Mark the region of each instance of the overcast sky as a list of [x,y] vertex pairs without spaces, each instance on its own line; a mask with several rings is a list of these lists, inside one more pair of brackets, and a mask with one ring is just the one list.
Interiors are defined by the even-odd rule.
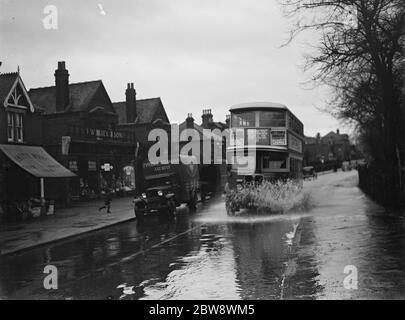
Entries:
[[[229,107],[233,104],[255,101],[268,101],[286,104],[304,123],[306,135],[325,134],[342,126],[330,116],[320,112],[316,108],[324,108],[329,95],[327,88],[309,89],[303,84],[311,75],[302,71],[303,57],[309,49],[310,37],[299,39],[286,47],[280,48],[287,38],[290,22],[282,14],[282,9],[276,0],[85,0],[56,1],[52,0],[0,0],[0,59],[3,63],[0,72],[16,71],[18,65],[27,88],[53,85],[57,61],[65,61],[70,74],[70,81],[75,82],[102,79],[112,101],[124,101],[126,82],[134,82],[138,99],[154,97],[161,97],[171,122],[183,122],[188,112],[192,113],[197,122],[201,122],[202,109],[211,108],[216,121],[224,121]],[[46,15],[43,8],[48,5],[55,5],[58,10],[58,30],[48,30],[44,28],[42,20]]]

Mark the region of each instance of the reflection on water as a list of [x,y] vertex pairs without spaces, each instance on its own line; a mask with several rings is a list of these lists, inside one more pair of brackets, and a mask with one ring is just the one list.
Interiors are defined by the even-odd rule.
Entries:
[[[285,243],[287,233],[292,231],[290,221],[259,222],[244,224],[214,224],[202,223],[198,217],[183,215],[172,221],[160,221],[154,218],[140,226],[132,223],[97,232],[81,239],[68,241],[61,244],[43,249],[39,248],[23,254],[6,257],[0,264],[0,294],[2,298],[83,299],[103,299],[109,297],[116,299],[228,299],[251,298],[275,298],[279,295],[281,278],[284,267],[281,262],[286,253],[281,243]],[[50,292],[42,289],[43,269],[46,264],[57,265],[59,272],[59,290]]]

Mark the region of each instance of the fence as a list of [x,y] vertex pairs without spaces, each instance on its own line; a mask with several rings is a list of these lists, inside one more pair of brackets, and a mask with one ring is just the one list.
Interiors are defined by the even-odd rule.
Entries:
[[386,167],[384,171],[380,168],[368,165],[358,165],[359,183],[359,187],[368,195],[374,200],[378,203],[386,207],[398,207],[401,201],[400,196],[401,192],[398,183],[398,175],[392,169],[391,171]]

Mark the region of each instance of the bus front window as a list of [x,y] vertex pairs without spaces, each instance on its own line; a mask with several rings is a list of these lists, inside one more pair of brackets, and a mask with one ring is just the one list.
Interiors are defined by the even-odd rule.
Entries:
[[257,114],[253,111],[246,111],[242,112],[233,112],[231,121],[232,127],[255,127],[256,125],[255,121],[256,115]]
[[259,126],[262,127],[285,127],[286,123],[285,116],[285,112],[283,111],[260,111],[259,116]]

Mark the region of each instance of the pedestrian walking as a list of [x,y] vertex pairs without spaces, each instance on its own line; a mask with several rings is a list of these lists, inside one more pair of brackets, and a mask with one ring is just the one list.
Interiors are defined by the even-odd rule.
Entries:
[[111,209],[112,195],[111,191],[108,188],[107,190],[106,188],[105,197],[104,205],[97,210],[101,211],[103,209],[107,209],[107,213],[111,213]]

